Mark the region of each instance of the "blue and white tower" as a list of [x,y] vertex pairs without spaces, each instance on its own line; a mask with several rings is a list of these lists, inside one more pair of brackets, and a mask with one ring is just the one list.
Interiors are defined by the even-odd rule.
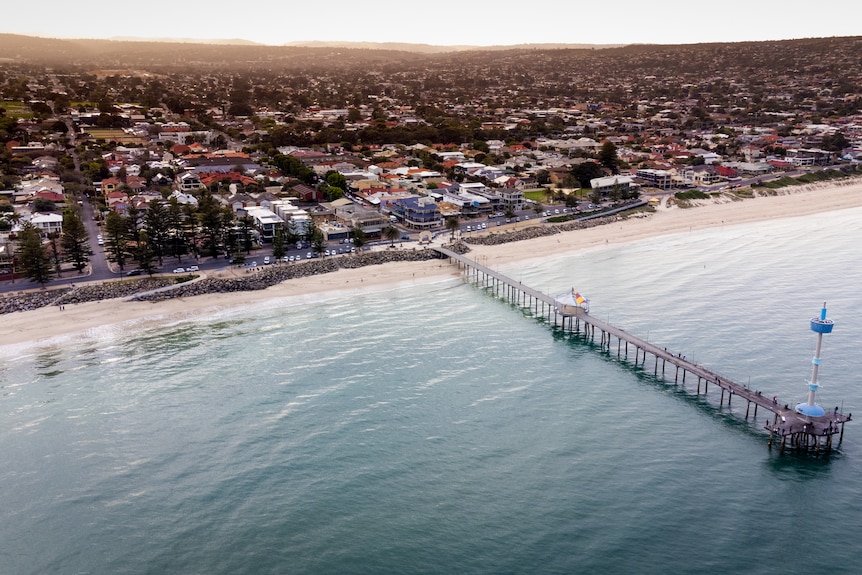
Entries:
[[799,413],[811,417],[820,417],[825,415],[825,410],[819,405],[815,403],[815,394],[819,387],[818,378],[818,373],[821,362],[820,354],[823,334],[831,333],[834,323],[830,320],[826,319],[826,303],[824,302],[819,318],[812,318],[810,321],[810,329],[817,334],[817,341],[812,364],[813,364],[811,378],[808,384],[808,395],[807,402],[798,404],[795,409]]

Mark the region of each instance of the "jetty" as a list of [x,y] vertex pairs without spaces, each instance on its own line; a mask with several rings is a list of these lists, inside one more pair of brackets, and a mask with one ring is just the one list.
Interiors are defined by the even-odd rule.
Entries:
[[[612,353],[646,370],[652,367],[654,376],[669,379],[672,375],[674,383],[696,382],[696,395],[707,394],[711,384],[720,393],[718,405],[745,402],[745,418],[758,423],[758,410],[766,412],[763,427],[769,434],[769,446],[777,445],[782,452],[786,449],[805,451],[828,451],[843,442],[844,424],[851,420],[851,414],[845,414],[837,407],[831,411],[820,409],[822,415],[813,414],[801,404],[795,407],[773,395],[749,388],[689,360],[685,356],[649,342],[637,336],[590,315],[587,307],[549,295],[516,281],[465,256],[443,247],[432,247],[460,269],[468,280],[489,289],[493,294],[531,311],[535,316],[545,318],[550,325],[580,336],[586,340],[597,344],[608,353]],[[819,361],[820,339],[815,354],[815,370],[810,384],[809,403],[813,405],[813,390],[817,389],[816,374]],[[812,329],[821,335],[831,331],[831,321],[825,319],[825,304],[821,320],[829,324],[828,331],[815,327],[816,319],[812,319]]]

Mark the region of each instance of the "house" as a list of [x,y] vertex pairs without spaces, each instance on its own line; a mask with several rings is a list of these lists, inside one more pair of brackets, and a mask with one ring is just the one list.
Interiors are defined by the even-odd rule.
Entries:
[[127,193],[120,191],[114,191],[105,194],[106,202],[108,208],[117,211],[124,211],[124,208],[120,209],[119,205],[127,206],[129,202],[129,197]]
[[34,227],[40,230],[40,233],[44,236],[55,233],[57,234],[62,233],[62,228],[63,216],[55,213],[36,213],[31,217],[30,221]]
[[146,179],[142,177],[138,176],[132,176],[130,175],[126,177],[125,184],[129,189],[132,193],[140,193],[145,189],[146,185]]
[[35,197],[51,201],[57,203],[61,203],[65,201],[64,195],[53,190],[49,190],[40,190],[35,193]]
[[318,202],[323,200],[324,196],[322,192],[310,186],[302,184],[291,187],[291,191],[297,194],[298,197],[304,201],[311,201]]
[[123,183],[120,179],[112,177],[102,179],[101,184],[101,189],[102,193],[106,196],[110,193],[118,190]]
[[180,192],[188,192],[200,189],[204,187],[199,177],[195,174],[191,172],[182,172],[175,177],[175,182]]

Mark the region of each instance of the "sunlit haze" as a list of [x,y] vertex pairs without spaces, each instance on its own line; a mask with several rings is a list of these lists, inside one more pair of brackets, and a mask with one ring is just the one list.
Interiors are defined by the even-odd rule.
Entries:
[[19,4],[4,11],[0,32],[46,37],[71,38],[241,39],[272,45],[303,41],[398,42],[444,45],[507,45],[528,43],[623,44],[637,43],[676,44],[770,40],[859,35],[862,31],[862,2],[843,0],[832,3],[822,15],[805,15],[787,3],[731,0],[707,5],[682,1],[648,2],[625,0],[610,3],[556,0],[526,3],[453,2],[449,0],[427,3],[407,3],[391,0],[368,0],[364,2],[336,0],[320,3],[262,1],[251,3],[224,3],[154,0],[138,3],[93,0],[82,4],[58,0],[47,0],[37,5]]

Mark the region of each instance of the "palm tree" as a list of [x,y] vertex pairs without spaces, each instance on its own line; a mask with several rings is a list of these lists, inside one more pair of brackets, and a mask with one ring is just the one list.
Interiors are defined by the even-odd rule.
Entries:
[[460,222],[458,216],[453,216],[446,219],[446,229],[450,231],[451,235],[451,240],[454,241],[454,237],[455,233],[460,227]]
[[399,238],[400,234],[399,230],[394,226],[390,225],[383,230],[383,234],[386,239],[390,240],[392,248],[394,246],[394,241]]

